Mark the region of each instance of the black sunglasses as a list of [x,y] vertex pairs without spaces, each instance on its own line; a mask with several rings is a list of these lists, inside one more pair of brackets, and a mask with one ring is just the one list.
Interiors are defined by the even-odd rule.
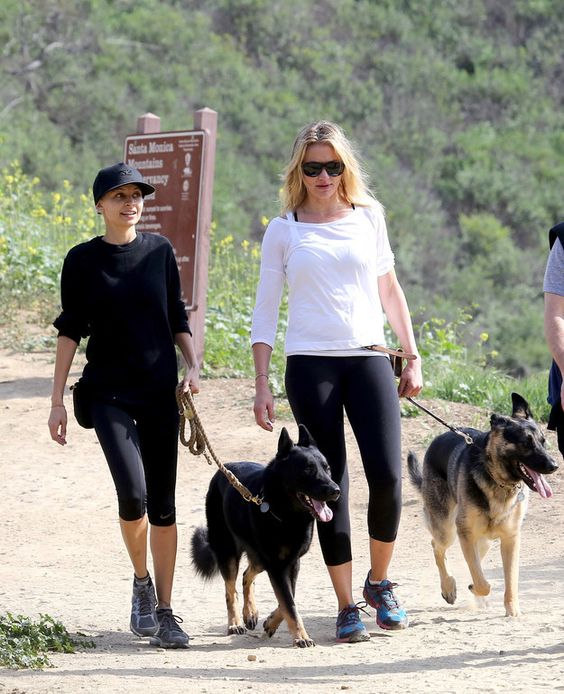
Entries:
[[323,169],[325,169],[328,175],[332,177],[336,177],[341,175],[346,167],[342,161],[334,160],[336,161],[322,162],[317,162],[313,161],[309,162],[304,162],[302,165],[302,170],[305,176],[310,177],[316,177],[320,175]]

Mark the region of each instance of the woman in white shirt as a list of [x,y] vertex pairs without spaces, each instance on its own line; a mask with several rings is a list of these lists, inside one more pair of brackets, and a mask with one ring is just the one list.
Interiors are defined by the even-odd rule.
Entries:
[[[352,595],[352,561],[348,499],[349,488],[344,433],[345,411],[358,443],[369,488],[367,516],[371,565],[362,594],[375,611],[378,626],[395,631],[407,627],[407,615],[399,604],[387,574],[398,529],[401,509],[401,456],[399,396],[416,396],[422,388],[421,360],[418,355],[406,299],[394,272],[394,257],[389,244],[382,207],[370,193],[350,142],[338,125],[323,120],[306,126],[297,136],[282,186],[282,214],[271,221],[263,238],[261,266],[251,337],[256,373],[255,417],[258,425],[271,432],[274,419],[274,400],[268,384],[268,370],[276,332],[279,304],[285,281],[288,285],[288,324],[285,343],[286,362],[285,387],[296,422],[306,425],[330,465],[332,476],[342,489],[340,499],[332,504],[334,515],[332,522],[318,524],[320,545],[338,601],[337,642],[356,642],[370,639]],[[387,355],[365,349],[367,345],[384,345],[384,312],[404,351],[418,356],[405,367],[397,388]]]

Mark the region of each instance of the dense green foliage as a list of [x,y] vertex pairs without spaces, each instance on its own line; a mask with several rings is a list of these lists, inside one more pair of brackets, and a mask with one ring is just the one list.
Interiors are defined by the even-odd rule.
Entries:
[[23,615],[13,615],[9,612],[0,617],[0,667],[15,669],[31,668],[38,669],[52,666],[48,656],[48,652],[69,653],[74,653],[77,647],[92,648],[96,646],[92,641],[78,640],[72,638],[63,624],[48,615],[41,615],[37,622]]
[[479,344],[479,334],[487,332],[490,340],[482,348],[489,364],[509,373],[525,373],[547,366],[548,356],[542,335],[542,280],[548,228],[560,219],[564,162],[564,61],[561,44],[564,27],[564,0],[324,0],[5,0],[0,6],[0,41],[3,46],[0,115],[4,137],[0,146],[0,166],[17,159],[30,177],[38,176],[44,189],[60,192],[63,180],[85,194],[96,169],[121,157],[124,137],[135,129],[136,117],[148,111],[159,114],[164,130],[190,127],[193,110],[207,105],[220,113],[214,208],[218,240],[230,234],[237,242],[260,239],[263,216],[276,215],[278,179],[297,129],[310,119],[329,118],[341,123],[357,145],[376,192],[387,209],[390,236],[397,258],[397,268],[417,324],[438,316],[452,323],[463,308],[472,313],[459,337],[468,346]]

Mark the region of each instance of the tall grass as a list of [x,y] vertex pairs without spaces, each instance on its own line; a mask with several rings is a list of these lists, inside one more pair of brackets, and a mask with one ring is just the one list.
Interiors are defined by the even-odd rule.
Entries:
[[[206,319],[205,375],[249,376],[254,373],[250,339],[252,315],[260,267],[260,246],[246,240],[237,244],[230,234],[219,239],[213,228],[210,259],[208,305]],[[284,367],[283,344],[287,315],[287,302],[285,294],[281,303],[275,349],[272,356],[271,375],[270,381],[274,392],[280,394],[283,389],[283,371]]]
[[[1,345],[28,349],[51,347],[55,340],[54,330],[49,327],[58,310],[58,282],[63,257],[70,247],[102,231],[89,198],[64,181],[61,192],[42,193],[38,180],[27,177],[16,162],[0,173],[0,305]],[[546,402],[546,371],[518,381],[496,369],[496,353],[488,349],[488,335],[482,332],[476,345],[465,346],[462,336],[472,317],[472,308],[461,310],[457,320],[448,323],[436,318],[416,327],[418,342],[423,358],[425,385],[423,396],[473,404],[496,412],[509,413],[511,391],[517,391],[529,401],[537,417],[546,420],[549,408]],[[211,232],[208,303],[206,326],[205,376],[251,377],[254,373],[249,335],[260,265],[260,247],[251,241],[236,242],[232,234],[223,234],[214,227]],[[285,295],[280,308],[277,338],[272,360],[271,381],[275,394],[283,394],[283,342],[287,319],[287,303]],[[18,331],[22,313],[27,317],[26,332]],[[29,334],[29,322],[36,323],[36,330]],[[387,341],[394,346],[395,338],[390,334]]]

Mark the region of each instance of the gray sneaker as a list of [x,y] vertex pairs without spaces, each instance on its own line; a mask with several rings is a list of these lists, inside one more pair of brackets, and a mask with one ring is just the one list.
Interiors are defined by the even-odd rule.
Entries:
[[159,627],[156,610],[156,604],[157,604],[154,587],[150,576],[147,581],[140,582],[134,575],[131,616],[130,623],[130,630],[138,636],[152,636],[158,633]]
[[188,648],[189,644],[189,637],[182,629],[179,625],[183,620],[179,617],[173,614],[171,608],[160,608],[156,610],[159,624],[159,628],[157,634],[149,640],[151,645],[163,648]]

